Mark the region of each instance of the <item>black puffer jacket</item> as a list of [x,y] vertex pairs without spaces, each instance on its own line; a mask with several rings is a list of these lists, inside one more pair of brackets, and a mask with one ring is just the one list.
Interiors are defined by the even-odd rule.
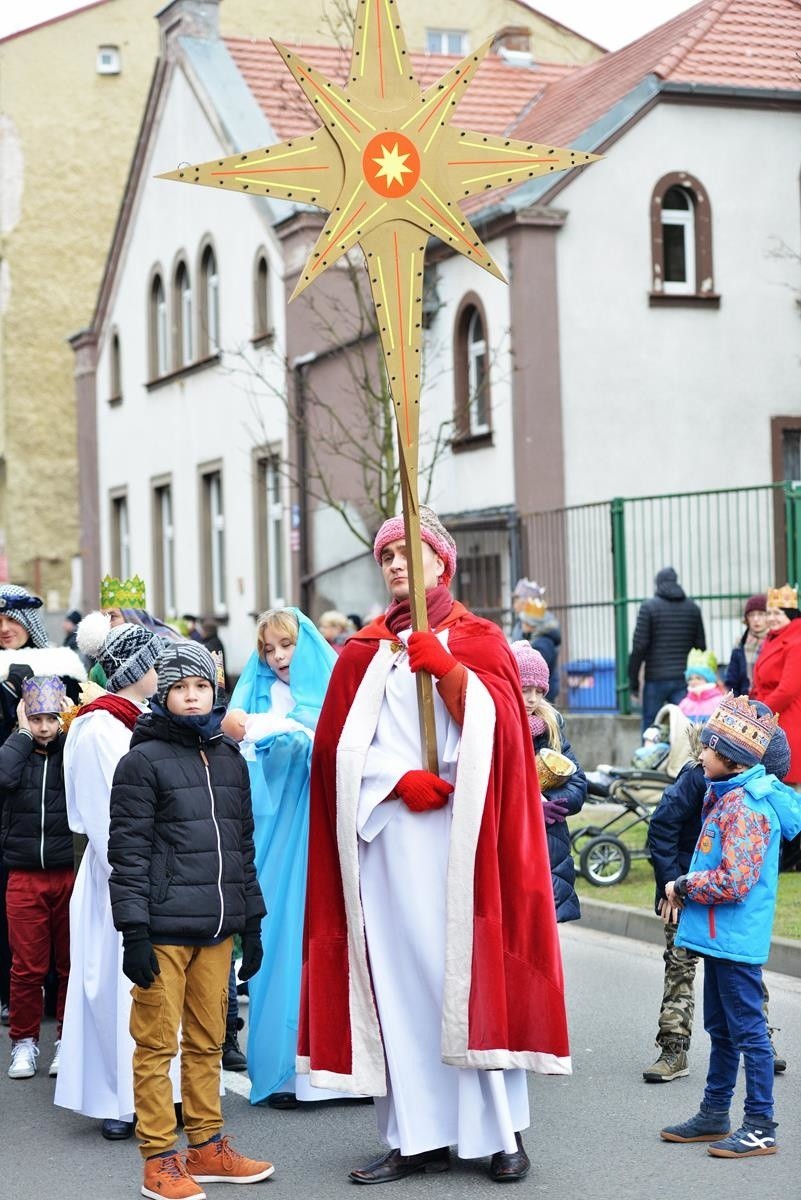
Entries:
[[[580,903],[575,888],[575,866],[571,851],[570,833],[566,821],[558,821],[545,826],[552,879],[557,922],[581,919]],[[561,753],[576,765],[578,769],[562,786],[543,793],[543,799],[564,801],[567,806],[569,816],[581,811],[587,795],[587,779],[564,733],[563,726],[560,718]],[[546,731],[534,738],[535,753],[548,746],[548,735]]]
[[641,605],[638,613],[629,663],[629,686],[633,693],[640,691],[638,677],[641,664],[645,662],[645,681],[683,680],[689,651],[694,648],[706,649],[706,640],[702,616],[698,605],[687,597],[678,582],[675,570],[667,567],[657,574],[655,595]]
[[246,921],[264,916],[265,908],[254,865],[253,820],[247,766],[235,742],[218,732],[206,742],[192,728],[151,711],[137,720],[129,752],[120,760],[114,775],[110,803],[109,862],[111,866],[110,893],[115,928],[147,926],[155,943],[203,945],[244,930]]
[[0,841],[4,866],[8,869],[40,870],[73,866],[73,838],[68,824],[63,776],[63,750],[65,736],[62,732],[44,748],[37,747],[29,733],[17,732],[10,735],[0,749],[0,804],[2,811],[0,822]]

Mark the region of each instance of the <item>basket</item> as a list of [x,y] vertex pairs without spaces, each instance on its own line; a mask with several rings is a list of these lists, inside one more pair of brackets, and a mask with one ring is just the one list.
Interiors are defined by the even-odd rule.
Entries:
[[576,764],[565,756],[547,747],[537,753],[535,761],[541,791],[545,792],[561,786],[576,772]]

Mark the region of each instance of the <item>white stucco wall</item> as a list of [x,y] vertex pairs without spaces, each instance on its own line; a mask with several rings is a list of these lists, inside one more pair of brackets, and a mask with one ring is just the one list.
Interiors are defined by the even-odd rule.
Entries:
[[[448,449],[438,458],[428,502],[438,511],[456,513],[514,504],[515,496],[512,428],[512,376],[510,287],[460,255],[453,255],[437,265],[437,290],[442,306],[426,332],[424,347],[424,377],[421,401],[421,464],[430,459],[429,447],[442,427],[447,422],[447,441],[453,436],[454,398],[454,343],[456,318],[461,300],[470,291],[480,296],[484,307],[489,364],[493,445],[454,454]],[[504,237],[486,242],[487,248],[502,272],[508,277],[509,267],[508,243]],[[425,485],[421,479],[421,496]]]
[[[796,301],[801,280],[798,262],[769,257],[773,238],[798,249],[800,116],[780,111],[660,103],[611,148],[606,159],[585,171],[556,201],[570,213],[558,240],[560,344],[567,505],[611,497],[765,483],[771,480],[770,416],[797,412],[801,385],[801,328]],[[696,177],[706,189],[711,206],[715,289],[722,296],[719,310],[648,307],[651,274],[650,203],[653,187],[663,175],[680,169]]]
[[[219,195],[209,188],[193,188],[152,178],[183,160],[203,161],[225,152],[180,68],[172,76],[151,146],[101,340],[97,378],[102,570],[110,569],[110,491],[127,487],[132,568],[152,583],[154,578],[152,479],[171,476],[175,533],[175,571],[177,611],[203,611],[198,467],[218,460],[222,466],[225,517],[228,625],[220,628],[231,670],[238,672],[253,647],[253,621],[249,615],[257,606],[256,571],[256,531],[252,450],[263,442],[285,444],[286,418],[279,397],[243,370],[235,350],[246,343],[251,356],[260,357],[271,385],[281,393],[284,387],[281,350],[284,340],[283,267],[277,243],[256,202],[237,195]],[[221,363],[148,391],[148,290],[153,264],[160,263],[171,312],[171,278],[178,251],[185,251],[191,277],[195,317],[199,302],[199,250],[204,236],[212,235],[219,277]],[[253,269],[258,248],[264,247],[269,256],[277,353],[255,351],[248,344],[253,332]],[[110,408],[110,332],[117,329],[121,347],[123,404]]]

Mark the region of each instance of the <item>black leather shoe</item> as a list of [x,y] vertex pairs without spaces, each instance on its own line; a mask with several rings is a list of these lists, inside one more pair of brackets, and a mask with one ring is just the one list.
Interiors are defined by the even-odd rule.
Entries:
[[398,1149],[393,1149],[378,1159],[363,1168],[355,1169],[349,1175],[350,1179],[359,1184],[377,1184],[396,1181],[416,1172],[440,1173],[450,1170],[450,1151],[447,1146],[429,1151],[407,1156],[402,1155]]
[[247,1061],[246,1057],[239,1047],[237,1031],[229,1028],[226,1033],[226,1037],[222,1047],[222,1067],[226,1070],[237,1072],[243,1072],[247,1070]]
[[104,1138],[108,1140],[121,1140],[126,1139],[132,1136],[134,1129],[134,1123],[115,1119],[103,1119],[101,1127],[101,1133]]
[[517,1151],[512,1153],[504,1152],[497,1152],[492,1156],[489,1170],[490,1178],[496,1182],[512,1182],[524,1179],[530,1170],[530,1161],[526,1152],[523,1147],[520,1132],[516,1133]]
[[287,1110],[294,1109],[299,1107],[299,1102],[294,1092],[276,1092],[268,1096],[266,1102],[269,1107],[280,1110]]

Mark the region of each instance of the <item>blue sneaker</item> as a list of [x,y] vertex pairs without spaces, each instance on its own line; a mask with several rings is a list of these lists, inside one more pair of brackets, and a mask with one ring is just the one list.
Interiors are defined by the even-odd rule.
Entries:
[[730,1123],[728,1111],[705,1111],[703,1109],[687,1121],[670,1127],[663,1128],[660,1132],[660,1137],[667,1142],[684,1143],[711,1142],[719,1138],[723,1138],[729,1133]]
[[775,1134],[777,1123],[766,1120],[760,1123],[745,1121],[739,1129],[731,1133],[723,1140],[714,1142],[707,1147],[707,1153],[713,1157],[734,1158],[741,1158],[776,1154],[777,1148]]

